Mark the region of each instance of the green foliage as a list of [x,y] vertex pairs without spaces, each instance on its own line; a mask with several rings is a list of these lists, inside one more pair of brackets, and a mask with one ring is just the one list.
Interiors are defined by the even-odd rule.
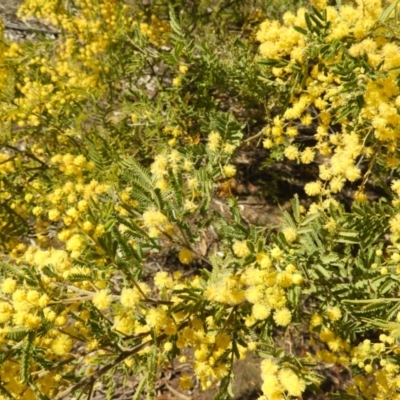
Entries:
[[[320,364],[351,370],[352,378],[339,388],[341,398],[392,399],[399,395],[400,182],[396,178],[399,166],[398,133],[400,102],[397,1],[385,6],[367,0],[364,7],[351,5],[331,7],[320,1],[288,14],[286,2],[191,1],[166,2],[66,1],[26,0],[19,13],[45,19],[58,31],[57,37],[28,39],[20,43],[0,42],[0,245],[1,251],[0,284],[0,398],[61,400],[72,396],[91,399],[99,388],[111,399],[120,383],[137,382],[134,399],[155,399],[157,382],[166,367],[179,362],[190,365],[180,376],[180,390],[218,388],[215,399],[232,398],[233,365],[250,351],[260,357],[263,399],[300,398],[306,390],[322,395]],[[277,177],[276,188],[289,175],[291,207],[281,198],[280,224],[251,223],[245,213],[248,201],[271,201],[261,196],[271,184],[257,168],[262,164]],[[267,14],[284,22],[264,21]]]

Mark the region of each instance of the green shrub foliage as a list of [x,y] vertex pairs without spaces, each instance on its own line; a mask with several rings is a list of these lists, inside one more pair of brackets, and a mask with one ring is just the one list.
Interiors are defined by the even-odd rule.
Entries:
[[[46,21],[54,34],[16,42],[6,40],[1,27],[0,56],[0,399],[44,399],[89,398],[101,387],[113,399],[116,377],[137,379],[135,398],[155,399],[156,380],[171,362],[191,365],[180,377],[180,390],[218,388],[217,400],[232,397],[233,364],[251,351],[260,357],[262,384],[260,400],[300,398],[305,392],[322,394],[323,371],[332,369],[347,377],[330,397],[387,400],[400,398],[400,277],[400,144],[400,64],[398,4],[371,0],[329,6],[322,0],[282,13],[283,4],[271,3],[263,8],[245,1],[191,1],[192,12],[186,14],[187,3],[162,1],[154,5],[108,0],[26,0],[19,10],[21,18],[35,17]],[[291,171],[310,163],[310,171],[305,173],[288,211],[280,210],[281,226],[252,224],[246,219],[238,199],[240,179],[247,179],[238,158],[246,156],[264,172],[283,165]],[[271,201],[268,182],[264,182],[265,197]],[[247,154],[257,154],[257,162]]]

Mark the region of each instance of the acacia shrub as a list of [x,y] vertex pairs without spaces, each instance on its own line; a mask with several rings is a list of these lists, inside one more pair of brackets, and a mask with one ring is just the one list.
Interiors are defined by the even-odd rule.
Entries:
[[[231,397],[232,364],[252,350],[261,356],[262,400],[300,397],[307,389],[317,395],[323,378],[318,372],[322,363],[350,371],[352,377],[337,395],[348,398],[391,399],[398,397],[399,379],[398,231],[399,191],[397,149],[397,3],[362,2],[329,8],[322,2],[283,15],[283,23],[270,19],[255,27],[264,15],[238,2],[203,17],[200,11],[193,17],[163,3],[153,9],[121,2],[81,0],[56,2],[29,0],[20,8],[21,16],[33,14],[53,24],[58,36],[19,43],[2,42],[1,141],[1,244],[2,248],[0,317],[2,349],[0,388],[3,398],[67,398],[72,395],[89,398],[101,384],[113,398],[115,374],[140,377],[136,395],[154,398],[157,374],[173,360],[187,362],[186,349],[192,349],[191,370],[180,377],[181,389],[218,387],[217,400]],[[226,212],[218,212],[213,203],[222,186],[236,177],[235,152],[256,145],[261,136],[269,153],[267,164],[282,160],[319,166],[319,178],[305,185],[305,194],[316,200],[311,203],[294,196],[291,213],[282,212],[282,227],[271,235],[271,228],[245,223],[236,197],[229,193],[219,200]],[[152,270],[150,262],[164,249],[176,253],[180,268],[173,273]],[[229,28],[212,29],[221,14],[227,22],[230,15],[246,16],[242,34],[228,40]],[[383,179],[391,183],[386,196],[374,203],[365,188]],[[297,346],[282,347],[282,335],[309,338],[305,349]],[[206,267],[189,278],[181,271],[196,259]],[[216,251],[206,252],[201,244],[207,234],[217,237]],[[355,199],[348,208],[342,199],[343,191]]]

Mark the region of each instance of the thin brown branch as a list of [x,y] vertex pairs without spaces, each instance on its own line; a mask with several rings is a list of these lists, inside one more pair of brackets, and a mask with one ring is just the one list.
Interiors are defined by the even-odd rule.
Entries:
[[7,29],[24,32],[39,33],[57,35],[61,34],[60,33],[59,31],[55,31],[46,29],[31,27],[29,26],[16,24],[8,22],[4,22],[4,27]]

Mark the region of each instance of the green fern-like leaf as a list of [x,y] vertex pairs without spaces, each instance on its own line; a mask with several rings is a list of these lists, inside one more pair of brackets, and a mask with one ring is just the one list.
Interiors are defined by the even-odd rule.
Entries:
[[31,354],[33,350],[33,344],[35,337],[35,336],[34,332],[29,332],[28,336],[28,340],[26,341],[24,346],[22,350],[21,364],[19,365],[21,366],[20,371],[21,375],[21,379],[23,383],[27,383],[28,382],[30,377],[29,374],[29,370],[30,364]]
[[89,281],[93,281],[94,279],[94,277],[90,275],[82,274],[78,273],[74,273],[70,275],[69,275],[68,279],[72,282],[78,282]]
[[[112,234],[115,240],[117,241],[119,248],[123,254],[125,258],[125,259],[129,260],[134,259],[134,260],[137,264],[141,264],[143,262],[143,258],[140,255],[132,246],[132,245],[127,242],[126,237],[131,237],[132,239],[132,236],[129,231],[124,232],[123,236],[119,233],[117,229],[113,229]],[[133,235],[133,238],[137,239],[136,238],[137,235]]]
[[235,118],[231,113],[217,113],[210,116],[210,125],[212,130],[217,132],[222,136],[223,140],[235,145],[239,145],[240,141],[243,136],[243,131],[242,133],[243,126],[238,123]]
[[291,201],[293,216],[297,224],[299,224],[301,220],[300,205],[300,203],[298,195],[296,194]]
[[153,186],[153,180],[148,170],[137,162],[133,157],[129,157],[131,158],[126,158],[121,161],[120,164],[122,168],[125,168],[134,172],[135,174],[140,180],[141,181],[143,186],[148,188]]
[[104,172],[110,169],[111,166],[115,161],[114,157],[110,154],[109,145],[100,136],[96,136],[96,144],[92,139],[86,138],[89,159],[93,162],[98,170]]
[[183,178],[182,174],[180,170],[175,172],[173,172],[170,168],[168,171],[169,181],[172,188],[173,195],[178,207],[181,208],[183,207],[183,201],[184,197],[183,192]]
[[19,342],[23,339],[29,334],[29,330],[25,329],[27,328],[17,327],[13,327],[15,328],[12,328],[7,332],[6,337],[7,339],[15,341],[15,342]]
[[294,229],[297,229],[297,224],[299,221],[298,219],[296,223],[291,216],[287,211],[284,211],[283,214],[284,220],[288,226]]
[[172,29],[175,34],[176,36],[177,34],[177,38],[184,38],[184,32],[178,20],[174,10],[172,6],[170,6],[169,12],[170,22],[169,20]]

